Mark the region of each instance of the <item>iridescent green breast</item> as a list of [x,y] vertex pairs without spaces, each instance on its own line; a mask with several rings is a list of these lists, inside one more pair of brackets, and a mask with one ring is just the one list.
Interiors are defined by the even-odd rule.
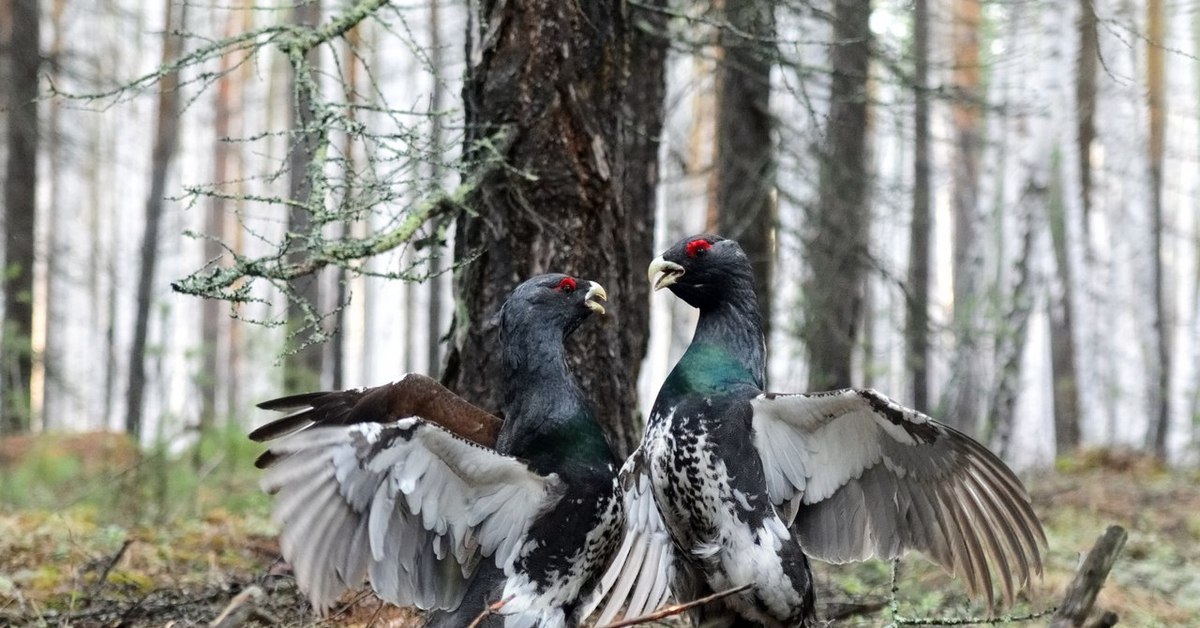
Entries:
[[755,387],[757,383],[751,371],[729,351],[722,347],[714,344],[694,342],[684,354],[667,379],[660,394],[678,395],[701,394],[708,396],[725,393],[747,385]]

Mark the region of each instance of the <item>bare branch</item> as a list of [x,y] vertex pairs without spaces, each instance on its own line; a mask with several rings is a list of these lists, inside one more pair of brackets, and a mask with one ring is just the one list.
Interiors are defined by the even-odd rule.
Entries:
[[692,608],[699,606],[745,591],[751,587],[754,583],[749,583],[716,593],[688,602],[665,607],[655,612],[609,624],[600,628],[624,628],[630,626],[638,625],[680,614]]

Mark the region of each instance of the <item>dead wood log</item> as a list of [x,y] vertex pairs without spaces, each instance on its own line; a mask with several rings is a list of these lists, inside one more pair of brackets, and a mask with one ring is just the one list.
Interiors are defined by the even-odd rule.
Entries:
[[1050,628],[1076,628],[1083,626],[1091,612],[1096,598],[1123,547],[1127,537],[1126,529],[1112,524],[1096,542],[1073,579],[1050,624]]

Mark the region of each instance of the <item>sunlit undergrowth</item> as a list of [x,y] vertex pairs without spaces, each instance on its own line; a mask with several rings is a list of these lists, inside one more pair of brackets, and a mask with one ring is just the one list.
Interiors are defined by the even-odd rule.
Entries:
[[[239,433],[206,436],[197,459],[194,450],[148,463],[135,475],[150,486],[131,484],[126,470],[112,469],[105,473],[72,473],[68,462],[26,459],[5,471],[0,516],[0,625],[111,625],[123,619],[128,625],[203,625],[215,618],[236,594],[253,585],[263,589],[260,624],[306,626],[320,623],[307,610],[286,567],[278,561],[278,548],[252,461],[259,449]],[[1110,523],[1128,528],[1129,541],[1096,605],[1119,614],[1122,626],[1200,626],[1200,474],[1193,470],[1166,470],[1136,456],[1094,451],[1062,462],[1058,469],[1026,478],[1049,537],[1045,578],[1003,614],[1014,616],[1055,606],[1083,555]],[[817,562],[813,564],[823,616],[852,612],[834,626],[886,626],[890,621],[891,569],[885,562],[835,566]],[[988,616],[986,606],[966,598],[963,586],[920,557],[910,555],[899,567],[896,617],[950,619]],[[356,602],[350,612],[333,618],[334,625],[417,625],[411,612],[382,608],[373,597],[345,597]],[[1046,619],[1016,625],[1045,626]],[[114,503],[132,510],[113,510]]]
[[194,446],[172,454],[164,444],[139,453],[123,435],[110,433],[50,434],[30,438],[27,444],[9,438],[5,452],[0,452],[0,512],[77,509],[94,513],[94,519],[107,523],[131,524],[201,517],[210,510],[219,509],[241,515],[267,515],[270,501],[258,489],[252,460],[263,450],[239,428],[205,433]]

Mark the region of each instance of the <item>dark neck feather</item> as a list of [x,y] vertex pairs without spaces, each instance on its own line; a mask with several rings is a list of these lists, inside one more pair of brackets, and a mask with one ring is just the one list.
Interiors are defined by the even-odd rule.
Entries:
[[515,334],[506,334],[503,344],[506,389],[504,409],[505,418],[497,444],[497,451],[526,459],[534,469],[544,473],[556,472],[562,475],[573,475],[606,468],[612,461],[611,450],[593,413],[567,364],[563,337],[561,332],[534,325],[525,325]]
[[731,281],[729,286],[714,303],[701,308],[692,346],[701,345],[710,345],[722,348],[753,376],[755,385],[762,389],[765,378],[765,344],[761,315],[758,305],[752,279],[744,278],[740,281]]
[[554,330],[527,324],[516,332],[506,333],[503,342],[503,361],[505,369],[505,397],[504,412],[507,419],[523,420],[526,416],[536,421],[550,414],[574,413],[584,408],[582,394],[567,364],[563,336]]

